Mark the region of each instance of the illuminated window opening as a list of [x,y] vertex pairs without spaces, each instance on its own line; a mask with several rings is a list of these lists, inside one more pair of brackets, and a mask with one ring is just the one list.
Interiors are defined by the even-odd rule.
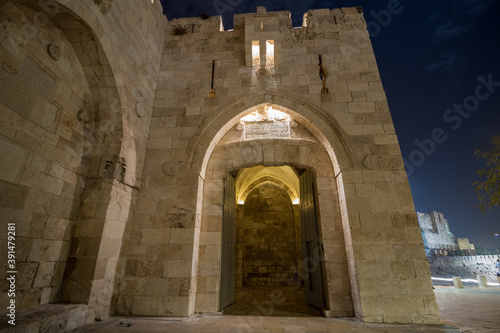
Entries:
[[266,43],[266,65],[269,66],[274,66],[274,40],[267,40]]
[[252,41],[252,65],[255,66],[259,66],[260,64],[260,50],[259,41]]

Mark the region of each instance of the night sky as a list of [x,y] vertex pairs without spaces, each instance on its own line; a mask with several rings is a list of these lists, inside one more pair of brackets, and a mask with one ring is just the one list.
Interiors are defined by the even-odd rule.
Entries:
[[494,237],[491,233],[500,233],[500,207],[482,214],[477,207],[477,199],[472,184],[477,179],[476,170],[483,167],[482,161],[475,158],[474,149],[488,149],[491,136],[500,134],[500,0],[442,0],[438,1],[396,0],[385,1],[370,0],[316,1],[300,0],[282,1],[256,0],[249,1],[237,0],[161,0],[168,19],[195,16],[203,14],[214,15],[222,14],[225,30],[232,29],[232,16],[237,13],[256,12],[256,6],[266,6],[268,11],[291,10],[293,26],[301,26],[303,14],[309,9],[362,6],[370,33],[382,80],[401,147],[416,208],[418,212],[440,211],[448,219],[451,230],[457,237],[466,237],[477,246],[500,249],[500,237]]

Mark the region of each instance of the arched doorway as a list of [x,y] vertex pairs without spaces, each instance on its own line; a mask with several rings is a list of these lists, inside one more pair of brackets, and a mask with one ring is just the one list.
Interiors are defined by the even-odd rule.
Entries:
[[[252,177],[247,170],[281,168],[294,171],[297,184],[301,174],[308,174],[310,183],[314,178],[314,190],[310,190],[310,201],[317,200],[317,209],[310,212],[318,218],[309,229],[317,229],[316,239],[311,239],[308,248],[302,235],[299,253],[301,258],[318,258],[313,262],[309,262],[319,274],[313,280],[307,274],[301,274],[306,290],[308,282],[322,301],[315,306],[325,310],[334,309],[347,315],[352,312],[352,302],[338,192],[332,162],[326,149],[300,122],[291,123],[293,127],[286,137],[281,137],[283,128],[278,129],[278,135],[270,129],[273,125],[266,119],[269,132],[251,128],[252,134],[259,133],[257,137],[248,136],[247,129],[238,124],[227,130],[215,147],[207,163],[202,201],[197,294],[197,312],[217,312],[232,303],[234,288],[252,285],[270,288],[266,293],[267,298],[256,303],[246,301],[246,314],[263,310],[258,305],[263,301],[276,307],[283,298],[277,286],[297,285],[293,280],[294,274],[299,275],[300,260],[291,261],[291,256],[274,258],[275,254],[288,247],[297,256],[297,240],[283,244],[275,250],[265,246],[268,242],[265,224],[275,225],[276,230],[270,233],[276,235],[284,222],[276,218],[264,222],[274,211],[287,210],[284,198],[288,199],[291,207],[299,194],[306,191],[295,190],[286,184],[289,180],[284,175],[278,176],[264,172],[259,176]],[[233,181],[238,185],[239,177],[246,174],[250,184],[237,192]],[[245,254],[246,239],[238,236],[247,231],[252,241]],[[261,228],[245,228],[245,223],[255,223],[260,217]],[[281,203],[272,209],[273,201],[267,200],[271,192]],[[292,264],[276,265],[272,259],[279,259]],[[239,229],[235,222],[230,228],[229,218],[244,225]],[[300,234],[309,234],[302,223]],[[232,200],[234,207],[224,204],[224,200]],[[233,239],[227,243],[229,233],[233,234]],[[307,292],[303,292],[304,304]],[[308,216],[298,212],[294,215]],[[236,206],[238,199],[242,207]],[[274,274],[278,268],[280,274]],[[298,233],[295,228],[292,233]],[[302,287],[299,279],[298,286]]]
[[318,231],[315,204],[317,200],[314,194],[315,181],[311,170],[301,170],[286,165],[275,167],[258,166],[239,170],[233,182],[233,175],[229,172],[225,178],[221,274],[221,301],[220,306],[224,314],[245,315],[259,313],[263,315],[282,315],[291,316],[320,315],[325,300],[322,254]]

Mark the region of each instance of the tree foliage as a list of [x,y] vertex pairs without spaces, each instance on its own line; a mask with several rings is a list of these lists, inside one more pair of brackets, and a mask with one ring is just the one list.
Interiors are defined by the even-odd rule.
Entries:
[[491,150],[483,151],[476,150],[474,154],[476,158],[485,160],[486,164],[486,167],[475,172],[479,175],[480,180],[473,183],[477,197],[479,202],[477,206],[484,214],[487,207],[490,211],[495,207],[500,207],[500,135],[495,135],[490,142],[494,146]]

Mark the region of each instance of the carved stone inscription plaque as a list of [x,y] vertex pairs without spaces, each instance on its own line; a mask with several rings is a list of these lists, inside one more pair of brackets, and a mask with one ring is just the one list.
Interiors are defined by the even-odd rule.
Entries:
[[31,120],[43,127],[49,131],[53,131],[58,111],[58,107],[51,103],[50,98],[56,82],[56,79],[34,61],[28,57],[26,57],[19,71],[16,75],[12,75],[4,70],[0,70],[0,102],[15,111],[22,116]]
[[276,138],[290,138],[290,130],[289,121],[262,121],[264,122],[245,123],[245,140],[253,139]]

